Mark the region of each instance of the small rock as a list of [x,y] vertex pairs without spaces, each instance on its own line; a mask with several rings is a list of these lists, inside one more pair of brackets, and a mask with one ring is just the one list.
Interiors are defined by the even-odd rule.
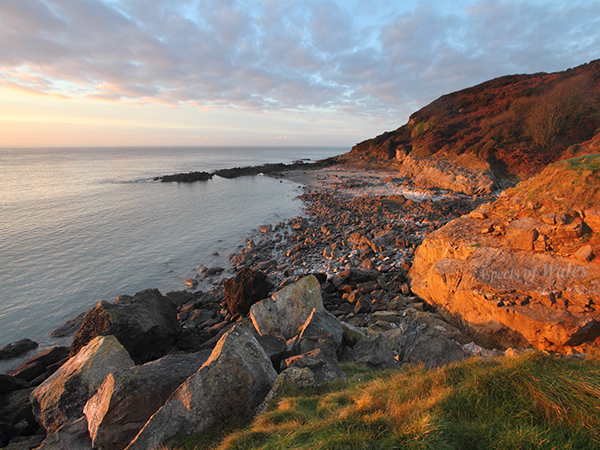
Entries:
[[38,344],[30,339],[24,338],[9,344],[0,350],[0,360],[12,359],[25,353],[36,348],[37,348]]
[[589,244],[582,247],[575,253],[575,257],[576,257],[581,260],[586,261],[591,261],[594,257],[593,247]]

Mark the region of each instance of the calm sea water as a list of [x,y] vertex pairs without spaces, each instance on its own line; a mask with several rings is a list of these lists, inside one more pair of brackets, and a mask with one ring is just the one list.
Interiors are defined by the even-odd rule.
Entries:
[[302,209],[298,187],[295,183],[258,176],[228,180],[216,177],[206,182],[187,184],[148,182],[152,177],[179,172],[204,171],[274,162],[288,162],[303,158],[314,160],[343,153],[346,148],[221,148],[0,149],[0,347],[25,336],[43,343],[50,331],[101,300],[111,300],[122,294],[133,294],[142,289],[155,287],[163,292],[184,288],[184,279],[195,274],[200,266],[226,265],[228,254],[234,251],[251,229],[266,223],[275,223],[298,215]]

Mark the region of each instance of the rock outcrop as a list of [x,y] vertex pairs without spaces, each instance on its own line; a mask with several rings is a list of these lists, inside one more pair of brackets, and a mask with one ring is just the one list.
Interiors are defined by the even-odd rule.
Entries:
[[75,355],[80,349],[97,336],[114,335],[127,350],[134,360],[145,362],[164,356],[173,346],[181,331],[177,318],[177,311],[173,303],[156,289],[149,289],[136,293],[133,297],[128,295],[119,296],[114,303],[100,301],[86,316],[71,345],[71,355]]
[[50,433],[56,431],[65,424],[78,419],[83,416],[83,407],[89,399],[96,391],[107,376],[111,373],[133,366],[134,364],[127,352],[114,336],[102,336],[94,339],[43,383],[32,392],[31,397],[34,413],[39,423]]
[[428,188],[439,188],[471,195],[488,194],[492,193],[497,181],[489,168],[468,168],[442,156],[426,158],[420,157],[411,154],[402,159],[402,164],[399,172],[400,176],[411,178],[414,183],[418,186]]
[[252,414],[262,402],[272,387],[277,375],[267,355],[249,330],[243,324],[238,324],[221,338],[210,357],[202,367],[179,387],[159,410],[154,414],[127,448],[129,450],[144,450],[158,447],[179,433],[186,435],[201,433],[216,423],[229,417]]
[[[416,252],[415,261],[410,273],[411,289],[451,320],[455,321],[486,345],[505,347],[532,347],[543,350],[566,352],[583,350],[600,336],[600,311],[597,304],[600,290],[600,263],[594,256],[600,252],[600,237],[587,225],[585,212],[600,202],[597,187],[600,182],[600,155],[592,155],[551,165],[540,174],[508,191],[493,204],[483,206],[430,234]],[[578,251],[588,246],[585,257]]]

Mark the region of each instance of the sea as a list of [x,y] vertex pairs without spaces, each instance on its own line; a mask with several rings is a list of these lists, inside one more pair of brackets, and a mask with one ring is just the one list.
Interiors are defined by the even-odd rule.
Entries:
[[[228,254],[235,252],[252,230],[263,224],[278,223],[302,214],[301,190],[297,183],[260,175],[226,179],[215,176],[211,180],[192,183],[163,183],[152,180],[161,175],[228,168],[302,160],[309,162],[344,153],[349,149],[337,147],[128,147],[124,148],[70,148],[0,149],[0,347],[24,337],[38,341],[42,348],[55,344],[49,332],[102,300],[112,301],[121,294],[132,295],[145,288],[156,288],[163,292],[185,289],[185,279],[196,275],[201,267],[228,267]],[[0,362],[0,372],[9,369],[10,362]]]

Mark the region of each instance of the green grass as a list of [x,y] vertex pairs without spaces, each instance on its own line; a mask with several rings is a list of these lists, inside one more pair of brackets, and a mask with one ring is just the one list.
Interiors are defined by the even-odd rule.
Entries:
[[342,367],[350,373],[349,382],[337,382],[318,389],[306,390],[291,389],[272,402],[268,411],[235,430],[229,429],[209,442],[202,436],[174,443],[172,449],[264,449],[433,449],[440,450],[497,449],[585,449],[600,448],[600,362],[593,358],[583,361],[549,356],[539,353],[528,353],[517,357],[486,360],[472,359],[436,370],[414,367],[376,374],[351,366]]

